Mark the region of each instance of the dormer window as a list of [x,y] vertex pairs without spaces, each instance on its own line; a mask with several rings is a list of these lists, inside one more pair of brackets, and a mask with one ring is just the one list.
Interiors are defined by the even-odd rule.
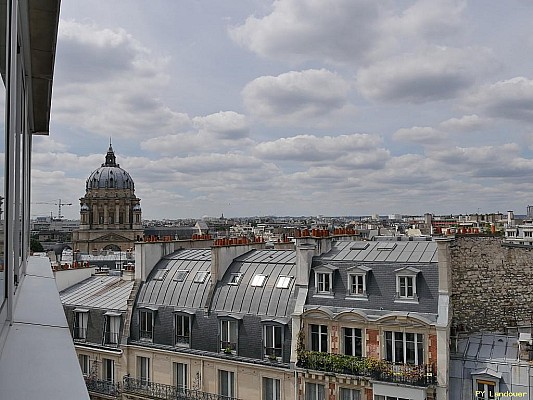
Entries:
[[334,273],[338,268],[330,264],[326,264],[315,268],[315,295],[322,295],[329,296],[333,295],[333,277]]
[[230,276],[230,278],[228,284],[233,285],[238,285],[242,275],[242,273],[232,273]]
[[367,282],[368,274],[371,270],[371,268],[363,266],[354,266],[347,269],[348,283],[348,291],[347,298],[354,299],[360,299],[367,300]]
[[418,302],[418,297],[416,288],[417,286],[416,278],[420,270],[412,267],[405,267],[395,270],[396,276],[396,295],[395,302]]

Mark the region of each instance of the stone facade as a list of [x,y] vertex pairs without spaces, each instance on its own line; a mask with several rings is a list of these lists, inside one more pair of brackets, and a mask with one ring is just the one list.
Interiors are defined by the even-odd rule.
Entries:
[[461,331],[476,331],[485,330],[495,332],[504,332],[506,328],[531,323],[533,310],[533,253],[531,248],[502,245],[502,239],[498,237],[478,237],[457,237],[451,248],[452,282],[452,303],[453,317],[452,326]]

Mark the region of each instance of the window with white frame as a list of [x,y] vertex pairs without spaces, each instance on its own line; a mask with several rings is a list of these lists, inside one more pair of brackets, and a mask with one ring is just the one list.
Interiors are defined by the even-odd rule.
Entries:
[[117,345],[119,342],[120,335],[121,315],[118,313],[109,312],[105,314],[105,323],[104,340],[104,344]]
[[141,383],[143,385],[147,385],[150,381],[150,359],[147,357],[137,356],[137,378]]
[[495,399],[496,383],[492,381],[480,380],[476,380],[475,397],[476,400],[490,400]]
[[371,268],[364,266],[357,265],[347,269],[348,285],[348,292],[347,296],[354,298],[367,298],[367,275],[371,269]]
[[347,388],[340,388],[339,391],[339,400],[361,400],[361,394],[360,390]]
[[394,363],[411,364],[419,365],[424,364],[424,347],[423,334],[415,333],[403,332],[385,331],[385,359]]
[[310,328],[310,345],[311,351],[328,352],[328,327],[325,325],[321,325],[311,324],[309,330]]
[[263,381],[262,400],[281,400],[281,381],[278,379],[263,377]]
[[88,376],[90,373],[90,359],[88,355],[84,354],[79,354],[78,357],[80,365],[81,370],[83,375]]
[[320,265],[314,269],[315,273],[315,294],[321,296],[319,295],[324,295],[329,296],[333,295],[333,284],[334,272],[339,268],[329,264],[324,265]]
[[139,310],[139,336],[141,340],[149,340],[149,341],[153,340],[153,310]]
[[267,276],[262,274],[256,274],[253,278],[251,284],[252,287],[262,287],[264,284],[267,278]]
[[417,288],[417,281],[416,283],[417,275],[421,271],[412,267],[404,267],[399,269],[395,270],[396,276],[396,297],[395,301],[418,301]]
[[315,383],[311,383],[307,382],[305,385],[305,400],[325,400],[325,386],[322,384]]
[[283,330],[283,327],[280,325],[264,325],[264,356],[268,358],[276,359],[280,359],[282,356]]
[[231,398],[235,397],[235,391],[234,372],[230,371],[223,370],[219,370],[219,390],[218,395]]
[[105,358],[102,358],[102,379],[107,382],[114,383],[114,360]]
[[174,362],[173,365],[173,371],[174,385],[178,390],[180,392],[184,392],[188,387],[188,365],[185,363]]
[[355,356],[362,357],[362,330],[358,328],[353,328],[343,327],[342,329],[343,347],[343,351],[345,355]]
[[222,352],[229,353],[237,353],[238,333],[238,321],[236,320],[224,319],[220,321],[220,348]]
[[87,338],[88,318],[88,314],[89,316],[88,310],[83,309],[75,309],[74,312],[74,323],[73,338],[80,340],[86,340]]
[[279,277],[276,284],[276,288],[285,289],[289,288],[289,287],[292,277],[288,276],[279,276]]
[[182,314],[175,314],[175,342],[176,346],[190,346],[190,316]]

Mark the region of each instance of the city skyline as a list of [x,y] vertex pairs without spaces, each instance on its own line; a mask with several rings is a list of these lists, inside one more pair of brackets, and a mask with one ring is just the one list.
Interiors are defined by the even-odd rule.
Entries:
[[[215,4],[205,1],[183,2],[161,1],[149,4],[126,1],[62,4],[53,92],[50,137],[34,138],[33,203],[61,201],[74,204],[61,210],[67,218],[79,218],[78,199],[85,194],[85,180],[103,161],[111,137],[118,163],[132,175],[145,219],[198,218],[202,216],[291,215],[449,214],[484,213],[512,210],[521,215],[531,201],[528,186],[533,175],[533,132],[527,124],[532,121],[533,85],[529,23],[533,11],[526,2],[434,1],[377,2],[369,1],[238,1]],[[56,214],[57,206],[33,204],[32,216]]]

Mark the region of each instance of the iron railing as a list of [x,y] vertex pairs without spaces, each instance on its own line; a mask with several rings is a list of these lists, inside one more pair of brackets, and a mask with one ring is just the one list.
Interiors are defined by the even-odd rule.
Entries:
[[153,338],[153,331],[151,330],[147,331],[143,330],[140,330],[140,339],[143,340],[152,340]]
[[85,341],[87,337],[87,328],[80,327],[78,326],[74,326],[72,331],[72,335],[73,339],[83,341]]
[[117,332],[106,332],[108,331],[104,332],[104,343],[105,345],[114,346],[118,346],[120,337],[120,334]]
[[94,393],[103,394],[109,396],[119,397],[121,392],[120,387],[120,383],[115,383],[107,381],[86,377],[85,381],[88,391]]
[[436,384],[436,373],[434,365],[426,364],[422,365],[398,364],[384,360],[318,352],[306,351],[301,351],[298,355],[298,360],[297,367],[319,371],[367,377],[374,380],[387,382],[400,383],[409,385],[425,387]]
[[138,395],[145,396],[150,398],[166,400],[238,400],[238,399],[217,394],[188,389],[180,388],[174,386],[151,382],[126,376],[124,377],[122,389],[124,393],[128,393]]
[[178,335],[175,336],[176,344],[176,345],[181,346],[189,345],[190,343],[190,336]]

